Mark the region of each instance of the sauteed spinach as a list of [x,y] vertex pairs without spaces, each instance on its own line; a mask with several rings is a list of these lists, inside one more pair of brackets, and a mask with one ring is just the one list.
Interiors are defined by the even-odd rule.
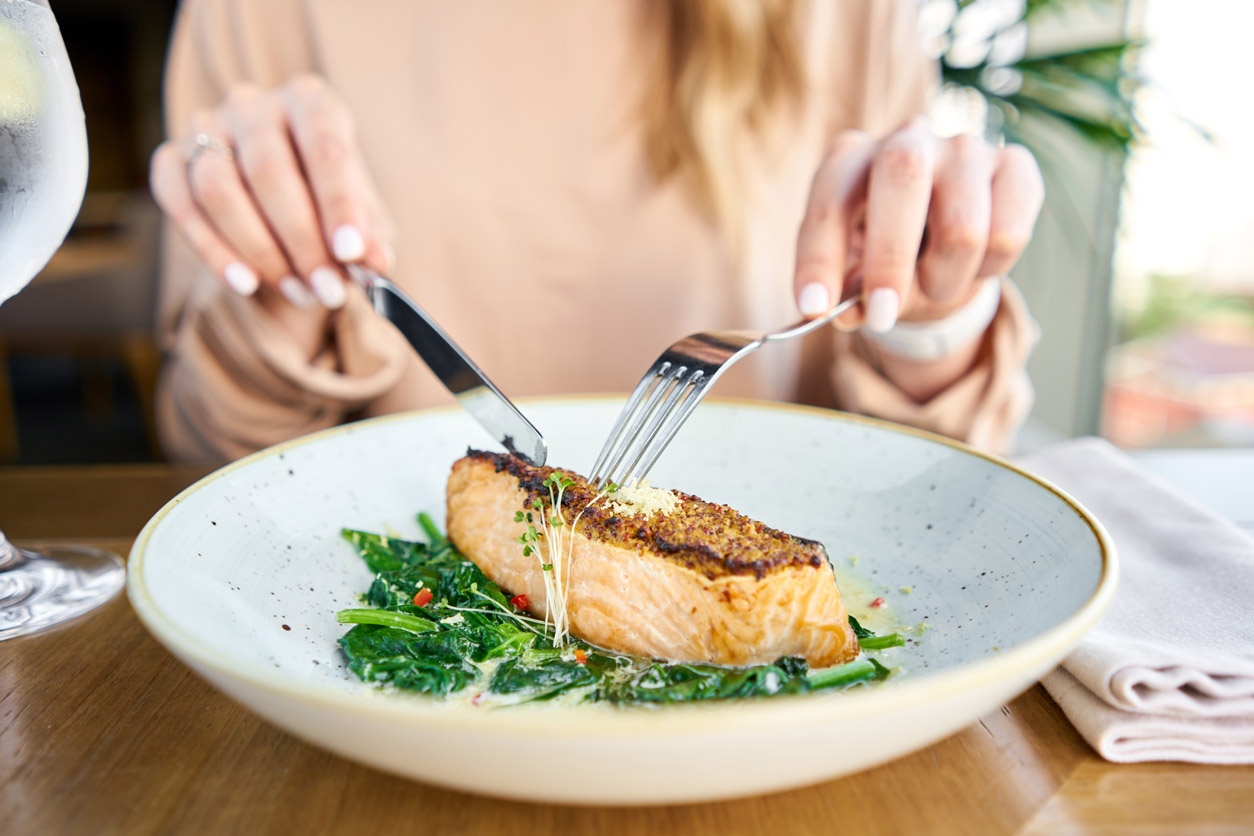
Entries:
[[[624,704],[671,703],[832,690],[887,677],[889,670],[869,656],[826,669],[810,670],[803,658],[785,656],[773,664],[736,668],[704,664],[663,663],[603,650],[575,639],[562,648],[553,647],[551,627],[525,613],[527,602],[518,595],[511,599],[476,566],[456,551],[425,514],[418,516],[428,540],[424,543],[346,529],[341,533],[376,576],[362,599],[370,608],[345,609],[336,614],[338,622],[355,625],[338,641],[352,671],[363,680],[436,696],[465,695],[475,704],[501,705],[547,700],[569,693],[576,699]],[[877,636],[853,622],[860,644],[867,649],[898,646],[904,642],[899,635]]]

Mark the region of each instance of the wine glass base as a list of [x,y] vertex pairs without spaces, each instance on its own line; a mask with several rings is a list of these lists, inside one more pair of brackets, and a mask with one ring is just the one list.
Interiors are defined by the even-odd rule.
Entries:
[[125,584],[125,570],[117,556],[109,552],[85,546],[53,545],[36,552],[21,550],[22,560],[0,571],[0,641],[39,632],[83,615],[112,598]]

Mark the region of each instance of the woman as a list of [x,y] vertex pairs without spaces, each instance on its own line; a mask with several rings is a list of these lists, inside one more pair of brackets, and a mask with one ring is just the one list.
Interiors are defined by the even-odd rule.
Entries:
[[510,395],[630,389],[661,348],[685,333],[712,328],[774,328],[827,309],[860,276],[863,304],[827,333],[761,352],[729,373],[716,392],[833,405],[930,428],[994,450],[1004,447],[1031,399],[1022,369],[1034,328],[1014,287],[999,281],[1025,247],[1044,195],[1035,161],[1020,147],[996,149],[970,138],[938,139],[922,117],[936,71],[920,52],[910,1],[723,0],[417,4],[396,0],[357,4],[294,0],[184,0],[165,78],[169,137],[153,156],[153,193],[182,237],[168,236],[160,307],[169,356],[159,393],[159,418],[167,450],[174,459],[220,460],[349,419],[444,402],[449,397],[398,336],[346,282],[342,264],[358,261],[387,273],[420,301]]

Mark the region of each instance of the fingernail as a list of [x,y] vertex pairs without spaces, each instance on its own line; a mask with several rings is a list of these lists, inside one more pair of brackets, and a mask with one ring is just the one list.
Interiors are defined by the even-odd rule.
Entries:
[[293,276],[287,276],[280,280],[278,286],[280,291],[287,300],[297,308],[308,309],[316,305],[316,299],[303,282]]
[[363,235],[354,225],[342,225],[334,230],[332,236],[332,249],[336,258],[343,262],[351,262],[361,259],[365,251],[365,243]]
[[804,286],[798,296],[798,307],[801,313],[807,316],[816,316],[827,312],[831,307],[831,296],[826,286],[818,282],[813,282]]
[[240,262],[231,262],[224,268],[223,275],[225,282],[239,295],[247,297],[255,293],[259,285],[258,277],[250,268]]
[[892,329],[896,323],[900,305],[900,299],[898,293],[894,289],[885,287],[875,289],[869,294],[866,304],[866,314],[865,325],[871,332],[884,333]]
[[383,242],[380,246],[386,262],[386,272],[390,273],[395,270],[397,258],[394,248],[389,244]]
[[346,300],[346,293],[343,282],[338,274],[332,269],[328,267],[320,267],[313,270],[310,277],[310,282],[315,296],[326,308],[335,309],[342,307]]

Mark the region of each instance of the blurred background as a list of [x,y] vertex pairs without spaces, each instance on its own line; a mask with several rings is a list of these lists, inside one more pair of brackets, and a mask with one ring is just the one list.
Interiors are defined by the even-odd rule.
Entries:
[[[1254,116],[1237,81],[1245,76],[1245,41],[1254,24],[1254,5],[1215,0],[920,0],[920,39],[941,63],[946,86],[932,115],[945,133],[972,132],[1029,145],[1041,161],[1049,195],[1034,241],[1015,273],[1043,332],[1030,366],[1038,400],[1019,445],[1026,450],[1062,437],[1099,433],[1123,447],[1254,446],[1254,205],[1242,185],[1254,184],[1254,158],[1243,152],[1254,131]],[[54,6],[81,89],[92,156],[87,196],[75,228],[56,257],[30,287],[0,308],[0,463],[34,464],[149,461],[159,459],[150,410],[160,357],[151,339],[159,216],[146,191],[147,156],[161,139],[160,72],[177,0],[57,0]]]

